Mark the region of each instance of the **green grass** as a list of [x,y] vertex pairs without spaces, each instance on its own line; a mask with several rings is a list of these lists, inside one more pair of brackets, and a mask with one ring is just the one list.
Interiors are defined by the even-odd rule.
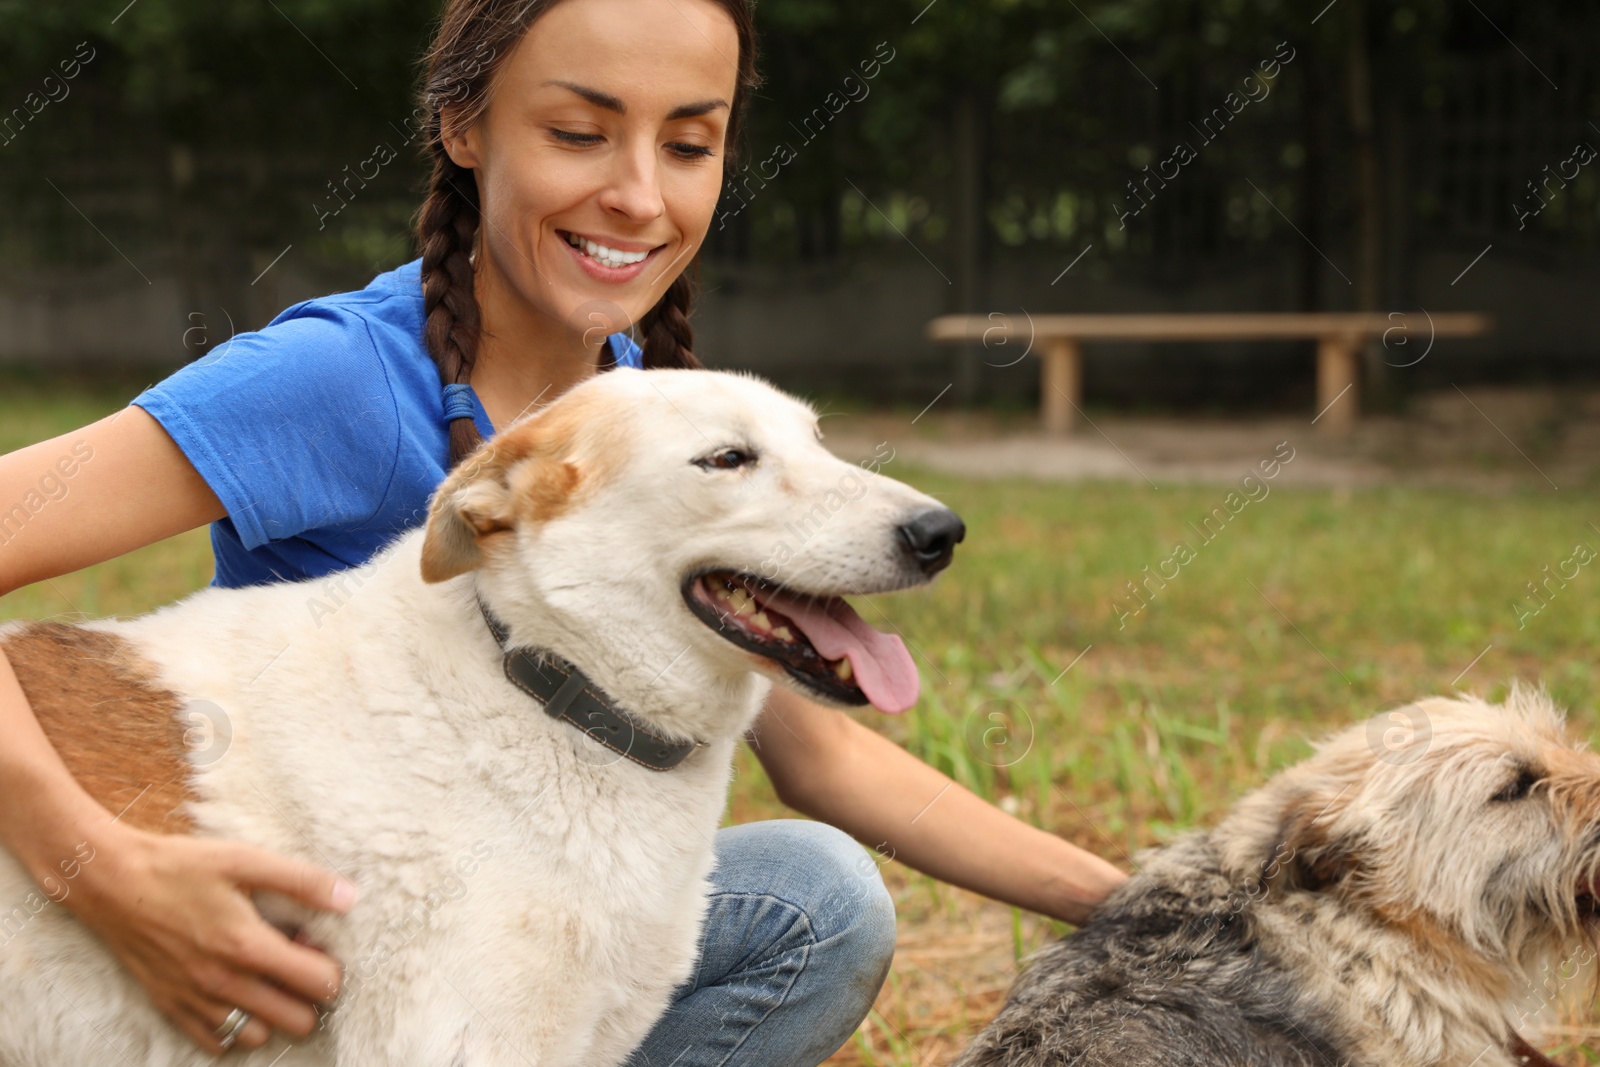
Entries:
[[[1584,568],[1520,631],[1514,603],[1581,541],[1600,549],[1593,502],[1554,493],[1491,497],[1460,492],[1381,488],[1343,493],[1281,489],[1247,507],[1205,545],[1187,526],[1221,501],[1225,488],[979,482],[915,473],[908,479],[953,505],[968,521],[969,536],[949,574],[931,590],[876,602],[918,651],[926,697],[904,720],[867,719],[983,796],[1016,793],[1024,810],[1041,815],[1097,805],[1102,829],[1124,848],[1216,814],[1234,793],[1305,752],[1307,737],[1421,695],[1444,691],[1488,647],[1458,685],[1489,695],[1501,694],[1512,677],[1545,682],[1585,733],[1595,725],[1600,559]],[[1118,621],[1135,603],[1125,584],[1169,556],[1179,539],[1196,548],[1196,556],[1135,615]]]
[[[1246,507],[1205,545],[1189,526],[1222,502],[1228,488],[967,480],[906,468],[893,473],[950,503],[970,528],[952,569],[929,590],[878,598],[859,607],[869,620],[902,631],[922,668],[924,699],[898,718],[863,711],[860,718],[982,795],[1117,862],[1181,828],[1214,819],[1242,792],[1308,751],[1308,740],[1385,707],[1459,686],[1494,698],[1515,678],[1545,683],[1585,737],[1597,727],[1600,558],[1584,568],[1520,629],[1516,603],[1581,542],[1600,549],[1600,509],[1591,496],[1549,491],[1505,495],[1393,488],[1336,491],[1279,489]],[[207,532],[198,530],[93,568],[0,599],[0,618],[136,612],[171,601],[210,580]],[[38,384],[0,387],[0,452],[69,430],[120,406],[130,389],[67,390]],[[962,1003],[914,1003],[870,1017],[850,1048],[861,1063],[918,1063],[908,1033],[956,1041],[971,1028]],[[896,876],[902,909],[933,930],[953,921],[961,905],[953,892],[928,878]],[[729,814],[734,821],[782,813],[757,760],[742,752]],[[1197,553],[1135,616],[1126,584],[1170,555],[1180,539]],[[1012,913],[1010,950],[1018,955],[1063,929],[1059,923],[1025,925]],[[884,1001],[899,1004],[897,968]]]
[[[1580,541],[1600,549],[1600,508],[1589,498],[1549,491],[1502,495],[1394,487],[1336,491],[1279,488],[1244,509],[1204,544],[1191,525],[1222,503],[1228,487],[973,481],[904,468],[895,474],[955,506],[970,528],[953,567],[929,590],[877,598],[861,609],[871,622],[895,625],[913,648],[924,678],[924,699],[904,717],[861,716],[984,797],[1014,796],[1019,815],[1045,825],[1074,827],[1085,843],[1130,850],[1218,812],[1234,794],[1305,752],[1308,738],[1384,707],[1443,690],[1488,646],[1459,685],[1494,696],[1514,677],[1545,683],[1585,733],[1594,726],[1600,640],[1600,559],[1585,567],[1519,630],[1516,603],[1531,606],[1524,587],[1568,557]],[[197,530],[110,562],[13,593],[0,602],[0,618],[136,613],[170,601],[210,580],[207,532]],[[130,390],[9,382],[0,398],[0,451],[67,431],[119,407]],[[1127,585],[1171,555],[1180,540],[1196,553],[1139,611]],[[734,809],[774,805],[758,764],[744,756]]]

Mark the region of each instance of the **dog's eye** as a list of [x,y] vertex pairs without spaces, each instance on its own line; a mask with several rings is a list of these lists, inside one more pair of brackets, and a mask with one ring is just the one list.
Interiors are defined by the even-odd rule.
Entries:
[[1523,769],[1516,778],[1492,798],[1492,802],[1511,802],[1525,798],[1534,786],[1542,778],[1532,770]]
[[695,464],[707,470],[731,470],[754,464],[757,458],[754,452],[736,447],[727,447],[695,460]]

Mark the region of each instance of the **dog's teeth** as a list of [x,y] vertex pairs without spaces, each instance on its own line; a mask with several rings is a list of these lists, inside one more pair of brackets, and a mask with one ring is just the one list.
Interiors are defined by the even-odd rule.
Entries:
[[746,590],[740,588],[730,594],[730,602],[739,615],[749,615],[756,611],[755,601]]
[[772,623],[768,615],[763,611],[757,611],[750,615],[750,623],[759,629],[771,631],[772,627]]
[[849,681],[853,676],[853,669],[849,660],[846,658],[838,661],[834,664],[833,671],[840,680]]
[[772,632],[773,636],[785,642],[792,642],[794,638],[792,631],[786,626],[779,626],[774,628]]

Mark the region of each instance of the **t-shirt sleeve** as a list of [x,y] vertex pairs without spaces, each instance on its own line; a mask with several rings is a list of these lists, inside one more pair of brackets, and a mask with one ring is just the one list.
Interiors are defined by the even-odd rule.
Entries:
[[262,330],[237,336],[133,398],[164,427],[222,503],[247,550],[329,525],[358,525],[378,512],[397,466],[400,423],[394,393],[365,320],[340,309],[306,305]]

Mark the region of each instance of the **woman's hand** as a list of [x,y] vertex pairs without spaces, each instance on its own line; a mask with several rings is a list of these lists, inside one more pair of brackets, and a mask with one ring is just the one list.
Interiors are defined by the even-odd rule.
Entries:
[[[204,1050],[222,1051],[214,1032],[235,1006],[255,1016],[237,1037],[238,1046],[258,1047],[277,1029],[303,1036],[318,1023],[314,1005],[332,999],[341,978],[340,966],[324,953],[292,941],[262,919],[250,900],[252,889],[270,890],[315,908],[344,912],[355,897],[335,899],[335,874],[238,843],[149,833],[118,822],[77,783],[41,728],[4,654],[0,650],[0,844],[23,862],[50,898],[76,914],[144,985],[156,1006]],[[129,407],[79,430],[0,456],[0,500],[19,500],[65,457],[78,457],[71,490],[29,519],[26,529],[0,547],[0,594],[85,567],[225,516],[224,507],[160,424],[140,407]],[[91,853],[75,853],[70,842],[81,842]]]
[[147,990],[154,1004],[203,1050],[223,1052],[215,1032],[236,1006],[253,1016],[237,1037],[237,1046],[253,1049],[266,1043],[274,1028],[296,1037],[308,1035],[318,1023],[317,1005],[334,999],[343,973],[339,964],[325,953],[291,940],[263,919],[251,901],[251,890],[269,890],[316,909],[345,912],[356,899],[353,885],[329,871],[238,842],[156,834],[118,824],[95,841],[94,861],[83,864],[70,892],[60,901],[97,935]]
[[[214,1032],[235,1006],[255,1016],[237,1037],[238,1046],[260,1047],[276,1027],[291,1035],[306,1035],[318,1022],[314,1005],[332,999],[341,978],[339,964],[322,952],[293,942],[261,918],[250,898],[252,889],[270,890],[318,909],[345,911],[355,896],[335,900],[336,875],[238,842],[152,834],[118,822],[79,785],[47,739],[4,654],[0,650],[0,844],[23,862],[49,896],[78,916],[143,984],[158,1008],[205,1050],[222,1051]],[[82,429],[0,456],[0,500],[19,500],[65,457],[78,457],[71,490],[29,519],[26,529],[0,547],[0,594],[88,566],[225,516],[224,507],[160,424],[141,408],[130,406]],[[70,842],[82,842],[88,852],[75,853]]]

